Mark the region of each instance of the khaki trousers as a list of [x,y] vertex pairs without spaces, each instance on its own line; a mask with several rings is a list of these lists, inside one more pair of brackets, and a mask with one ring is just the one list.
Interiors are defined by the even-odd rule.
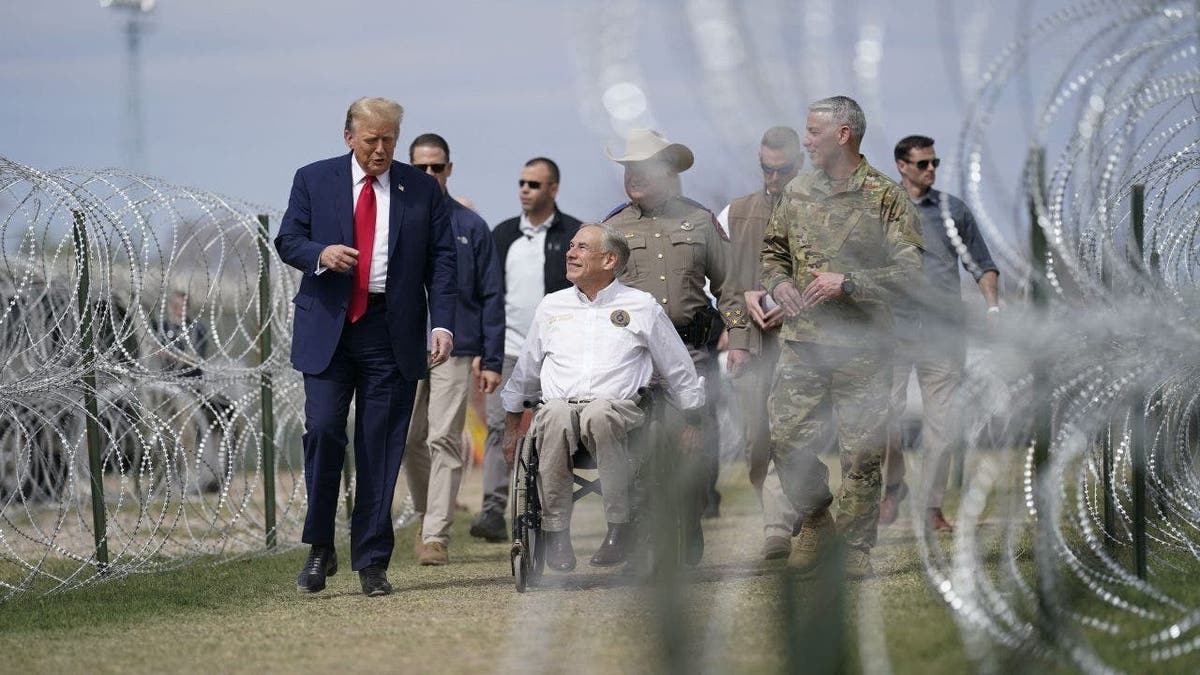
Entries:
[[611,523],[628,523],[630,519],[630,489],[633,472],[627,440],[628,432],[642,424],[644,414],[634,400],[598,400],[583,403],[554,400],[547,402],[537,410],[531,425],[538,450],[538,478],[544,529],[555,533],[569,528],[573,507],[574,487],[571,458],[576,447],[581,443],[595,458],[600,479],[606,522]]
[[950,349],[938,354],[909,343],[901,343],[895,354],[894,373],[889,410],[889,428],[886,463],[885,486],[893,489],[904,481],[906,469],[900,441],[900,418],[906,406],[907,389],[910,374],[915,366],[921,394],[923,410],[921,432],[923,463],[917,495],[927,494],[926,508],[941,508],[945,495],[950,466],[957,447],[960,411],[958,395],[962,372],[962,359],[959,352]]
[[435,542],[447,543],[464,466],[461,439],[471,378],[471,356],[451,356],[448,361],[432,369],[427,379],[419,381],[406,443],[404,466],[407,484],[418,516],[422,516],[423,539],[426,543]]
[[768,401],[780,352],[780,341],[776,334],[764,335],[761,353],[755,356],[750,367],[739,377],[732,380],[744,440],[750,480],[759,497],[764,519],[764,537],[776,536],[790,538],[798,515],[796,510],[783,492],[775,463],[771,461]]

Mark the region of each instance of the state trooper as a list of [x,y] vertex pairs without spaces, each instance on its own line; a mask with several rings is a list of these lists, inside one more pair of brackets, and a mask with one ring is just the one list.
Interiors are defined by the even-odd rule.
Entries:
[[[624,185],[630,201],[614,210],[604,221],[623,233],[631,251],[628,264],[620,279],[624,284],[650,293],[664,309],[687,346],[698,372],[710,372],[715,359],[713,348],[723,329],[728,329],[728,368],[734,378],[748,365],[748,318],[743,299],[726,273],[728,244],[717,227],[712,211],[681,195],[679,175],[694,164],[694,153],[684,145],[670,142],[660,133],[646,129],[634,129],[627,138],[624,152],[618,155],[606,148],[608,158],[624,166]],[[709,445],[709,451],[692,452],[692,461],[685,462],[682,513],[685,531],[685,562],[696,565],[703,555],[703,534],[700,521],[715,477],[717,460],[714,446]],[[706,278],[720,308],[714,310],[705,291]],[[710,424],[715,415],[705,414],[706,424]]]
[[[890,304],[909,289],[921,285],[921,241],[919,219],[904,189],[867,163],[858,150],[867,124],[860,106],[850,98],[836,95],[810,104],[804,144],[815,170],[790,181],[769,222],[762,250],[762,284],[788,316],[779,333],[784,342],[769,403],[772,457],[778,468],[783,489],[803,520],[789,563],[802,570],[813,569],[824,557],[836,533],[846,543],[845,572],[849,579],[872,575],[869,553],[875,542],[894,350]],[[842,473],[836,525],[828,511],[834,500],[828,485],[828,471],[817,452],[836,439]]]

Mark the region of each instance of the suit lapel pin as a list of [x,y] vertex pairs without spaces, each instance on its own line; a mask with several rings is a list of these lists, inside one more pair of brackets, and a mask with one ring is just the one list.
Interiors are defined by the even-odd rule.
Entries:
[[402,192],[405,190],[404,186],[401,184],[397,183],[396,187],[398,188],[396,189]]

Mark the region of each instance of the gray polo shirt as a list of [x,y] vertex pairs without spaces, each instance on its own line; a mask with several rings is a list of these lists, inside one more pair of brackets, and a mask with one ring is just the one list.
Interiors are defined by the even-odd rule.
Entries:
[[[917,341],[946,336],[946,328],[960,334],[965,315],[962,300],[958,267],[960,263],[977,281],[986,271],[998,271],[971,212],[961,199],[931,188],[924,196],[912,201],[919,214],[925,248],[922,259],[926,286],[912,296],[898,298],[893,307],[896,336],[902,340]],[[947,217],[951,222],[969,258],[960,258],[947,230]]]

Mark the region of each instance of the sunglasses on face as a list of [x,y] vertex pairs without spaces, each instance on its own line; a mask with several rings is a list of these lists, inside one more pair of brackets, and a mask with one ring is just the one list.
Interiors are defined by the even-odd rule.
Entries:
[[440,174],[444,172],[447,166],[447,163],[434,163],[432,164],[413,164],[412,166],[424,172],[428,172],[430,170],[435,174]]
[[775,175],[773,174],[781,175],[791,173],[796,169],[795,164],[790,164],[778,167],[771,167],[764,164],[760,164],[762,172],[766,176]]
[[542,188],[543,182],[541,181],[519,179],[519,187],[522,188],[528,186],[532,190],[538,190]]
[[913,161],[905,160],[907,163],[915,165],[920,170],[926,170],[931,165],[936,169],[940,164],[940,158],[934,158],[932,159],[924,159],[917,161]]

